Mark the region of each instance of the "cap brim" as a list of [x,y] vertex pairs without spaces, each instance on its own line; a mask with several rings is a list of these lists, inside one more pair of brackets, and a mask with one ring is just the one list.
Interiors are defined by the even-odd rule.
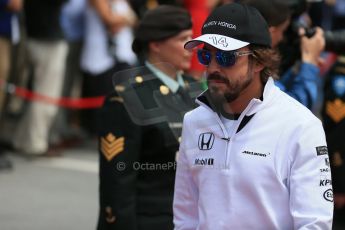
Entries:
[[239,49],[248,45],[249,45],[249,43],[236,39],[221,35],[217,34],[204,34],[192,40],[187,42],[184,46],[185,49],[192,49],[197,46],[203,43],[209,44],[210,45],[220,50],[228,51],[235,50]]

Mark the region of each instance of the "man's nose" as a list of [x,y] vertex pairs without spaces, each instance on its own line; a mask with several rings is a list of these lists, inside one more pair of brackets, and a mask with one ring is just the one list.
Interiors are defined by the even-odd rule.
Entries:
[[213,54],[210,61],[210,62],[207,67],[207,72],[210,73],[219,72],[220,70],[220,66],[216,60],[215,56]]

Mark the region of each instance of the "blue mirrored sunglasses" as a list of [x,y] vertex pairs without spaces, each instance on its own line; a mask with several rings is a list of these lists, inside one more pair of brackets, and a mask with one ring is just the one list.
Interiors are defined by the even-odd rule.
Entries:
[[[217,51],[216,52],[216,60],[219,65],[223,67],[228,67],[233,66],[236,62],[236,58],[240,56],[251,55],[254,53],[251,51],[223,51],[219,50]],[[210,63],[212,59],[212,53],[208,50],[202,49],[198,49],[197,54],[199,62],[203,65],[208,66]]]

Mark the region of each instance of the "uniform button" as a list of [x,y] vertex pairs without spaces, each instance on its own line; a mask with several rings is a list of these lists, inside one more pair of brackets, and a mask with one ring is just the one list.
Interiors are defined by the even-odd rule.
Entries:
[[116,219],[117,218],[113,215],[112,210],[112,208],[108,206],[105,208],[106,215],[106,219],[107,223],[114,223]]
[[166,95],[169,94],[169,90],[170,91],[168,87],[164,85],[161,85],[160,87],[160,91],[162,95]]
[[141,83],[143,82],[143,77],[141,76],[136,76],[135,79],[136,82],[140,84]]

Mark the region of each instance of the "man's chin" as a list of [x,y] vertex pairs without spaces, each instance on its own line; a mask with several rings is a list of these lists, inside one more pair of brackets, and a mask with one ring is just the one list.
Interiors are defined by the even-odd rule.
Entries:
[[211,97],[214,102],[218,104],[221,103],[219,104],[226,102],[226,97],[225,99],[224,93],[218,90],[212,90],[211,88],[210,93]]
[[218,104],[229,103],[233,102],[234,101],[238,98],[239,95],[236,92],[235,94],[229,93],[225,93],[219,90],[210,90],[211,97],[214,102]]
[[238,94],[226,94],[224,97],[225,101],[228,103],[230,103],[234,101],[238,98]]

